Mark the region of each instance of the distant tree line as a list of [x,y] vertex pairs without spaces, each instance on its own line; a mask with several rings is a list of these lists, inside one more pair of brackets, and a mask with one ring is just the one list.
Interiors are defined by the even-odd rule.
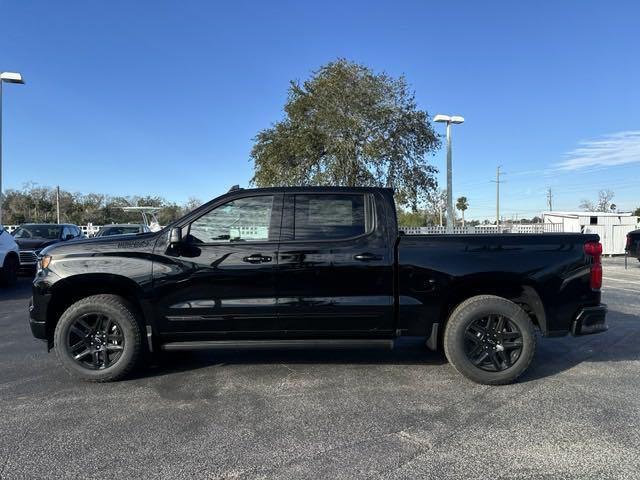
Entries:
[[[141,221],[141,215],[136,212],[126,212],[120,207],[133,206],[150,206],[159,208],[158,219],[162,225],[169,223],[195,208],[202,203],[193,197],[183,206],[169,201],[160,196],[114,196],[98,193],[82,193],[66,191],[61,189],[59,197],[61,222],[82,225],[89,223],[100,225],[114,223],[137,223]],[[57,218],[56,209],[56,188],[27,183],[22,189],[11,189],[4,192],[2,204],[2,221],[6,225],[34,222],[55,223]]]

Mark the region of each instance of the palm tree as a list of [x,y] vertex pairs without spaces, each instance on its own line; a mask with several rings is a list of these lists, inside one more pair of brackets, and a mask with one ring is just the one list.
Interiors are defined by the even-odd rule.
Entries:
[[462,225],[464,228],[465,224],[464,213],[468,208],[469,204],[467,198],[464,196],[458,198],[456,204],[456,208],[461,211],[462,217]]

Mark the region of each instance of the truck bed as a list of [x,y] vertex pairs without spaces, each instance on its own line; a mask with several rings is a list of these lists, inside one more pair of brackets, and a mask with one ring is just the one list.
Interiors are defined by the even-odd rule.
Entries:
[[529,305],[540,329],[545,335],[560,335],[569,332],[571,322],[580,308],[600,304],[600,293],[589,289],[591,259],[584,254],[584,243],[599,241],[599,236],[592,234],[562,233],[537,234],[401,235],[397,244],[397,300],[399,307],[399,320],[398,329],[411,335],[430,335],[434,324],[443,322],[450,309],[462,299],[479,292],[501,294]]

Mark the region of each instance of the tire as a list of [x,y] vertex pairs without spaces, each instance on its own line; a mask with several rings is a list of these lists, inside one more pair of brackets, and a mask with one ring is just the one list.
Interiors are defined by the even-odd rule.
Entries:
[[58,360],[64,369],[73,377],[92,382],[104,382],[120,380],[130,373],[138,364],[142,351],[142,338],[140,324],[131,305],[123,298],[115,295],[101,294],[85,298],[71,305],[62,315],[56,327],[54,335],[54,346]]
[[486,385],[502,385],[512,383],[527,369],[534,355],[536,341],[533,323],[526,312],[516,304],[504,298],[490,295],[482,295],[469,298],[457,306],[451,314],[447,323],[444,336],[444,348],[446,357],[458,372],[474,382]]
[[18,271],[20,266],[18,258],[14,255],[7,255],[3,263],[2,269],[0,272],[0,284],[3,286],[11,286],[15,284],[17,280]]

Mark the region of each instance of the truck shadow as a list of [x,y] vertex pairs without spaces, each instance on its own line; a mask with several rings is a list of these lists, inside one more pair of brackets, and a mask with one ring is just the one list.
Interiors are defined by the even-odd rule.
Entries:
[[640,361],[640,316],[613,311],[610,310],[608,320],[610,328],[607,332],[594,335],[580,337],[540,338],[537,347],[535,356],[529,369],[518,381],[527,382],[557,375],[583,363]]
[[220,351],[164,352],[156,356],[154,363],[150,368],[139,372],[139,377],[159,376],[200,369],[213,366],[236,365],[319,364],[348,365],[445,365],[447,361],[443,354],[428,350],[422,341],[406,341],[398,348],[392,350],[372,349],[355,349],[351,350],[331,349],[270,349],[229,351],[225,350]]
[[[318,350],[252,350],[230,351],[166,352],[158,356],[153,366],[138,373],[139,378],[161,376],[216,366],[235,365],[308,364],[351,365],[395,365],[444,367],[448,362],[442,353],[429,351],[421,340],[405,339],[401,344],[392,350],[369,349],[347,350],[324,349]],[[640,360],[640,317],[634,315],[612,312],[609,331],[602,334],[581,337],[539,338],[535,356],[530,367],[518,381],[524,383],[558,375],[583,363],[636,361]]]

